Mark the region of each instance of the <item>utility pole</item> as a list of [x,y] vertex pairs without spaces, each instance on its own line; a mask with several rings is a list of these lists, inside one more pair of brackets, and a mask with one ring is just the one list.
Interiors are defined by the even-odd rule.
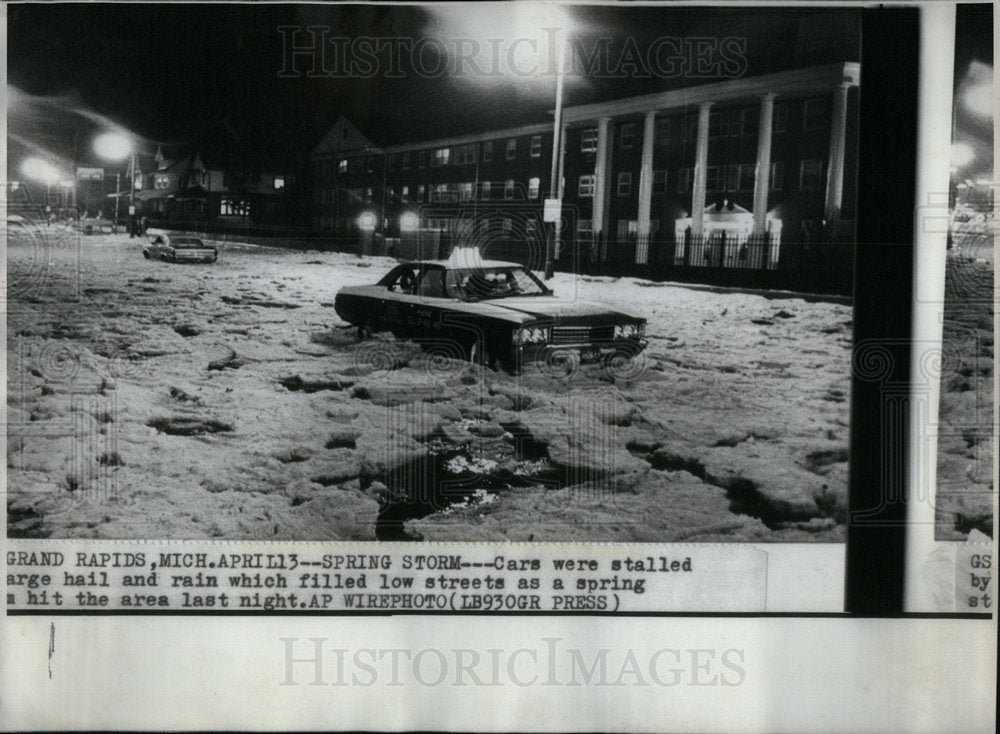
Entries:
[[[552,158],[549,190],[551,199],[558,199],[560,192],[560,176],[559,165],[562,143],[561,139],[562,123],[562,104],[565,68],[565,43],[559,52],[557,64],[556,104],[554,118]],[[554,258],[558,240],[560,236],[561,222],[557,219],[553,225],[552,237],[547,238],[546,256],[544,277],[547,281],[552,278],[554,273]],[[561,219],[561,201],[560,210],[559,219]]]

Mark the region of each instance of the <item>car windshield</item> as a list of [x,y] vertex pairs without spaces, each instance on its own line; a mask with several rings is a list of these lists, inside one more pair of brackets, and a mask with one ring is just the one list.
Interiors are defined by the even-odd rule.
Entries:
[[522,267],[512,265],[470,269],[452,269],[447,272],[446,291],[449,297],[456,297],[466,301],[475,301],[516,296],[532,296],[547,295],[551,292],[529,271]]
[[197,238],[187,237],[181,237],[179,238],[174,238],[170,243],[177,246],[204,246],[201,240]]

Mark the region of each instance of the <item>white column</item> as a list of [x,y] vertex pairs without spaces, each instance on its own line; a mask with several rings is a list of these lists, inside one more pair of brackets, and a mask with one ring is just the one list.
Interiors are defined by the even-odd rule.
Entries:
[[766,233],[766,218],[768,206],[768,197],[770,182],[771,153],[774,93],[766,93],[761,98],[759,118],[759,129],[753,207],[753,234],[760,235]]
[[593,236],[598,243],[600,260],[606,258],[608,233],[609,227],[608,214],[611,186],[608,179],[611,174],[611,152],[613,148],[611,138],[612,130],[610,117],[603,117],[599,119],[598,130],[598,136],[595,166],[595,180],[593,210]]
[[595,180],[593,202],[592,229],[595,237],[603,231],[605,214],[604,203],[605,199],[604,194],[607,184],[607,153],[609,146],[609,136],[610,118],[605,117],[598,120],[598,131],[597,148],[595,158]]
[[825,218],[829,223],[838,219],[842,201],[845,151],[847,101],[849,83],[845,82],[840,84],[834,93],[831,126],[825,209]]
[[641,166],[638,195],[636,264],[644,264],[648,261],[651,209],[655,124],[656,110],[645,113],[641,160]]
[[700,236],[703,231],[703,223],[706,198],[708,147],[709,122],[711,102],[702,102],[699,109],[695,168],[694,173],[691,216],[692,220],[692,236]]

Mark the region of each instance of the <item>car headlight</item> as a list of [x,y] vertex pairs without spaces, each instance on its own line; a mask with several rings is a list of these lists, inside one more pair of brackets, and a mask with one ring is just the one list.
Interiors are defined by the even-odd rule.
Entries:
[[526,327],[518,329],[515,333],[514,338],[515,344],[521,345],[535,343],[546,343],[549,339],[549,329],[541,327]]
[[634,339],[641,338],[643,331],[643,324],[629,323],[624,324],[619,324],[614,326],[614,338],[619,339]]

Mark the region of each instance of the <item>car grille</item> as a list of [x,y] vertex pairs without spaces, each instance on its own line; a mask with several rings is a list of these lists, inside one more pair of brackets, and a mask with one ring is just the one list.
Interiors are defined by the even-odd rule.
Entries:
[[613,340],[614,328],[612,324],[606,326],[561,326],[553,327],[551,340],[551,344],[572,344],[602,342]]

